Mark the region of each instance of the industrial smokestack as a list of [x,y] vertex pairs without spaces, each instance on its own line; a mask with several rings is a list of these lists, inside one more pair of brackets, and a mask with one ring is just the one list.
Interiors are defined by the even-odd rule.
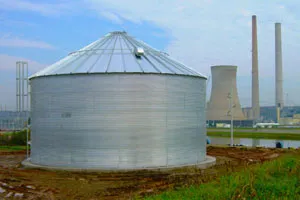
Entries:
[[228,96],[231,95],[234,106],[233,111],[233,120],[245,120],[244,114],[243,114],[239,100],[236,82],[237,66],[227,65],[220,65],[218,66],[211,66],[212,82],[212,86],[210,100],[207,107],[207,120],[231,120],[231,116],[229,114],[229,101]]
[[258,59],[257,40],[257,26],[256,17],[254,14],[252,17],[252,110],[253,120],[257,121],[260,117],[260,113],[259,96],[259,82],[258,63]]
[[275,80],[276,94],[275,98],[277,110],[279,110],[283,108],[283,82],[282,63],[282,54],[281,35],[281,24],[279,23],[275,23],[275,61],[276,69]]

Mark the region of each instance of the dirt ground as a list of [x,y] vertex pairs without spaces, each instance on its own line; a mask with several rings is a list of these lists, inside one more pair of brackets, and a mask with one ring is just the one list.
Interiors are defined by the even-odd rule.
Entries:
[[24,169],[19,163],[24,160],[26,151],[10,152],[0,151],[0,199],[39,199],[48,200],[59,199],[63,200],[70,199],[82,199],[86,200],[99,199],[130,199],[159,193],[168,189],[175,189],[192,185],[204,183],[211,181],[222,175],[239,170],[253,164],[262,162],[273,159],[281,155],[289,152],[291,150],[275,149],[249,148],[234,148],[212,147],[207,147],[207,154],[217,158],[217,164],[209,169],[201,170],[194,167],[175,169],[168,171],[146,171],[124,172],[120,173],[96,172],[85,173],[81,172],[51,171],[32,169]]

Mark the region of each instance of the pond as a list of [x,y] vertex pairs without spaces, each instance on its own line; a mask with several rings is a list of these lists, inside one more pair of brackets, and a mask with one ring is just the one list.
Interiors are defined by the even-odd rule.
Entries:
[[[300,148],[300,141],[290,140],[282,140],[266,139],[262,139],[244,138],[234,138],[234,144],[240,144],[244,146],[245,146],[253,147],[258,146],[276,148],[276,143],[280,142],[283,148]],[[230,144],[230,138],[222,137],[209,137],[210,136],[207,137],[212,145],[226,145]]]

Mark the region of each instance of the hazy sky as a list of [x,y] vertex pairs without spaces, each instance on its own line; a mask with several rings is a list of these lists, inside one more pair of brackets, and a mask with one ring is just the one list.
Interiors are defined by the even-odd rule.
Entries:
[[35,0],[0,0],[0,103],[10,109],[15,109],[15,62],[19,60],[28,60],[31,74],[32,73],[63,58],[69,53],[85,46],[111,31],[122,30],[158,49],[168,52],[171,56],[203,74],[210,76],[210,65],[230,64],[238,65],[238,90],[242,106],[251,106],[251,15],[257,15],[258,25],[258,41],[261,105],[275,105],[275,79],[275,49],[274,36],[275,22],[282,22],[282,33],[284,85],[285,100],[291,105],[300,105],[300,8],[299,0],[209,0],[146,0],[142,1],[132,0]]

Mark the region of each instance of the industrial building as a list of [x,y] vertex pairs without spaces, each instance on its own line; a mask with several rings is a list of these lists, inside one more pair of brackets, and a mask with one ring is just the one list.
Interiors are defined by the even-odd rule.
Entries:
[[[281,125],[289,125],[296,126],[300,125],[299,112],[300,114],[300,106],[284,106],[283,89],[283,69],[282,52],[281,29],[281,23],[275,23],[275,77],[275,106],[266,106],[257,108],[259,100],[258,91],[259,90],[258,83],[258,73],[257,44],[257,36],[256,17],[255,14],[252,18],[252,78],[252,108],[243,108],[243,113],[248,120],[252,119],[256,121],[267,122],[276,122]],[[255,110],[259,110],[259,116],[257,111],[255,114]]]
[[[211,94],[209,102],[207,104],[207,125],[210,127],[214,127],[221,123],[230,124],[231,118],[233,119],[233,124],[235,127],[246,126],[252,126],[252,120],[246,120],[240,104],[238,94],[236,82],[237,66],[227,65],[221,65],[217,66],[211,66],[212,83]],[[230,108],[230,100],[232,103],[232,111]],[[233,116],[231,117],[231,110]]]
[[206,77],[176,61],[164,53],[154,49],[143,42],[135,39],[124,32],[111,32],[102,38],[79,50],[70,54],[61,60],[30,77],[31,91],[31,147],[30,164],[63,168],[88,169],[128,169],[155,168],[188,165],[194,165],[206,160],[206,134],[205,119]]
[[[297,124],[297,120],[299,116],[300,112],[300,106],[286,106],[281,109],[280,114],[281,121],[279,121],[279,124],[286,125],[289,123],[293,122],[293,123]],[[277,122],[277,106],[264,106],[260,107],[260,118],[262,122]],[[245,117],[246,115],[247,119],[251,119],[251,107],[246,107],[241,109],[243,110]]]
[[8,111],[0,111],[0,131],[10,131],[21,130],[25,128],[28,122],[29,114],[29,112],[27,111],[22,112]]
[[282,59],[282,53],[281,34],[281,24],[279,23],[275,23],[275,104],[277,108],[277,122],[281,121],[280,120],[280,112],[284,105],[283,98],[283,78]]
[[257,28],[257,19],[256,15],[253,15],[252,18],[252,112],[251,110],[252,119],[256,122],[260,121],[260,114],[259,87],[259,77],[258,58],[258,51]]

